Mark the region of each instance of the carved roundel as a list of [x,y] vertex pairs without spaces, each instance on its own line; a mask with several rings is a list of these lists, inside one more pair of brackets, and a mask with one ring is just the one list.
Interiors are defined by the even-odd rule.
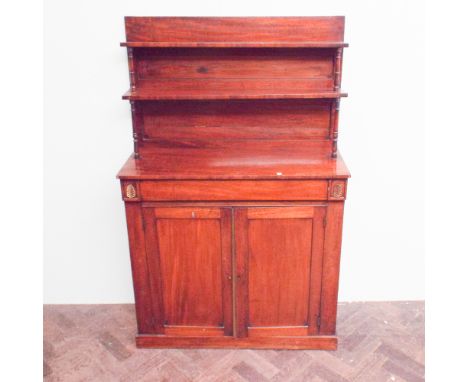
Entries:
[[346,188],[346,183],[341,181],[335,181],[331,184],[329,196],[332,199],[344,199],[345,197]]
[[125,191],[125,197],[131,199],[136,198],[137,193],[136,192],[135,186],[132,184],[127,184]]
[[333,185],[332,196],[335,198],[342,198],[344,195],[344,187],[343,183],[336,183]]

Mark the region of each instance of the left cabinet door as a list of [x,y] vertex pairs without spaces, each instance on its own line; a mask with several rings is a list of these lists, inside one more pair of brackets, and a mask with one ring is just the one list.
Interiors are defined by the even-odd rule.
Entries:
[[231,208],[177,207],[143,207],[143,213],[147,262],[151,291],[154,334],[173,336],[232,336],[233,328],[232,289],[232,212]]

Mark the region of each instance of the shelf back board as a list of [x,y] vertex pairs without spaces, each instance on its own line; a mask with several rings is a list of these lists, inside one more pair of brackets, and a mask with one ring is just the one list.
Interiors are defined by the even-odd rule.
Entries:
[[315,90],[333,91],[334,79],[333,75],[335,51],[331,49],[279,49],[257,48],[253,49],[237,48],[201,48],[197,49],[185,48],[162,49],[150,48],[141,48],[134,52],[135,61],[136,85],[139,89],[157,88],[162,89],[170,87],[174,91],[185,91],[189,89],[205,92],[211,90],[241,92],[245,89],[269,91],[280,89],[287,89],[305,92]]
[[143,102],[138,106],[142,116],[142,139],[141,152],[154,150],[172,145],[182,147],[220,147],[238,142],[253,141],[261,145],[268,141],[316,141],[319,146],[330,148],[330,117],[333,104],[332,100],[249,100],[227,101],[177,101]]
[[261,44],[268,43],[297,43],[328,42],[335,43],[343,41],[344,33],[344,16],[334,17],[125,17],[127,42],[179,43],[224,43],[228,44],[247,42],[251,45],[257,43]]

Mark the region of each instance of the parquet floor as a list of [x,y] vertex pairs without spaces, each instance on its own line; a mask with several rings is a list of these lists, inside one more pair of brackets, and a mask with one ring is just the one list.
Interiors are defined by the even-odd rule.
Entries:
[[45,381],[192,381],[260,381],[338,381],[424,381],[424,302],[369,302],[365,303],[347,303],[339,305],[338,320],[339,350],[335,351],[211,350],[136,350],[134,343],[134,333],[136,329],[133,305],[44,305],[44,377]]

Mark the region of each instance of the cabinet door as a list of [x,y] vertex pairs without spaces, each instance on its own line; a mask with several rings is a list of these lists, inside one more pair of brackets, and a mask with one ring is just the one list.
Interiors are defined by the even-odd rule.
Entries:
[[325,217],[326,206],[286,206],[284,207],[240,208],[235,210],[236,284],[236,336],[244,337],[304,336],[318,334],[320,322],[320,300]]
[[172,207],[156,208],[145,207],[144,212],[146,249],[152,300],[154,333],[172,336],[232,336],[232,298],[231,209],[227,208]]

